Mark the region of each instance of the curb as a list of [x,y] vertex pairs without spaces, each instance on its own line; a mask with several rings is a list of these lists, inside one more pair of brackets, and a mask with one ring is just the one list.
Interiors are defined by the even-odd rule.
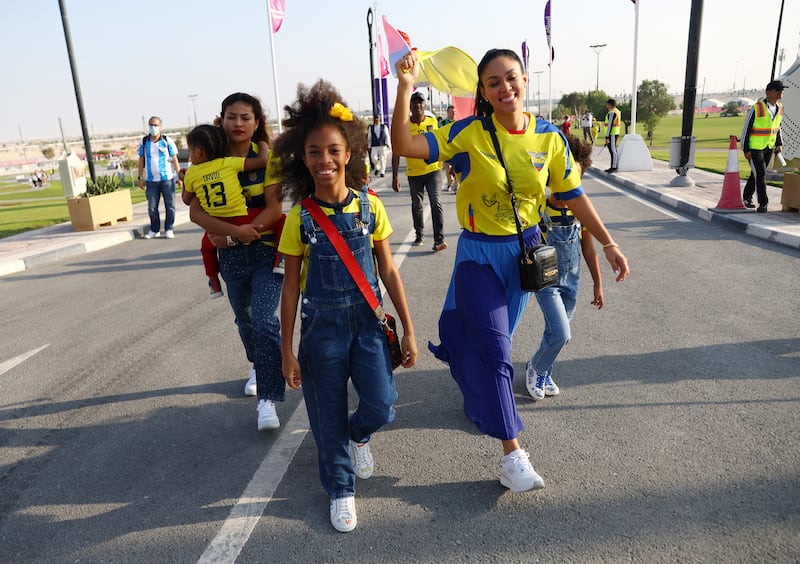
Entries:
[[[719,225],[750,236],[794,249],[800,250],[800,236],[781,232],[777,230],[750,222],[734,214],[715,212],[710,209],[673,196],[664,194],[646,186],[612,173],[608,173],[593,164],[590,169],[594,175],[630,189],[647,198],[669,207],[674,208],[691,217],[695,217],[711,223],[715,225]],[[747,212],[747,216],[755,212]]]

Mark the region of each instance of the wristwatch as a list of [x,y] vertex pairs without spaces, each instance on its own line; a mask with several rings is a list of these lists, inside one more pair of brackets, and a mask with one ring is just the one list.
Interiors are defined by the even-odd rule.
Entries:
[[227,240],[227,245],[230,247],[237,246],[239,242],[229,235],[226,236]]

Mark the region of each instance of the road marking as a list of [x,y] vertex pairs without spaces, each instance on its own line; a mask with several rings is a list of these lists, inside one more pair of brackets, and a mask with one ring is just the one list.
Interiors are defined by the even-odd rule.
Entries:
[[0,363],[0,375],[1,375],[15,367],[44,349],[50,345],[46,344],[27,353],[25,353],[9,360]]
[[[301,399],[285,427],[281,429],[279,437],[269,451],[219,531],[198,560],[198,564],[231,564],[235,562],[287,471],[297,450],[309,431],[309,425],[304,400]],[[407,235],[394,257],[397,268],[402,264],[415,237],[413,228]],[[427,220],[430,216],[430,210],[424,215]],[[383,295],[386,290],[381,286]]]
[[679,222],[691,222],[692,220],[664,209],[664,208],[645,199],[630,193],[626,190],[617,187],[595,176],[591,176],[592,180],[597,182],[608,188],[659,212]]
[[301,399],[286,425],[280,432],[278,438],[257,470],[218,533],[201,556],[197,563],[234,563],[243,548],[285,474],[298,448],[309,430],[309,424],[304,403]]

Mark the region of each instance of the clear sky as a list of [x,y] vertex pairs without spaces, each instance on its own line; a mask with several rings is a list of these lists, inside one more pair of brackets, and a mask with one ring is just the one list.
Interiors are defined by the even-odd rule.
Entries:
[[[220,101],[228,94],[240,90],[259,96],[272,117],[276,108],[266,0],[143,0],[131,1],[65,0],[89,131],[93,135],[142,129],[142,116],[160,115],[167,127],[194,124],[194,110],[189,95],[194,93],[198,122],[210,122],[219,110]],[[275,39],[280,104],[293,100],[298,82],[309,84],[322,77],[334,83],[352,108],[366,110],[371,107],[369,52],[366,15],[370,6],[407,34],[421,51],[456,45],[478,61],[486,50],[499,46],[519,50],[524,39],[531,48],[531,70],[543,70],[538,82],[544,99],[548,91],[547,49],[543,23],[544,0],[384,0],[377,3],[358,0],[286,0],[286,18]],[[3,118],[0,122],[0,142],[28,141],[59,137],[58,118],[62,119],[66,136],[80,136],[80,124],[57,0],[3,1],[0,5],[0,60]],[[634,7],[630,0],[552,0],[552,29],[555,58],[552,68],[552,96],[595,88],[598,58],[589,45],[607,43],[599,57],[599,87],[611,95],[629,94],[632,88]],[[781,0],[704,0],[697,95],[749,88],[763,89],[770,77]],[[683,93],[691,0],[640,0],[638,79],[660,79],[672,93]],[[800,0],[786,0],[780,46],[785,49],[784,71],[795,61],[800,43]],[[531,100],[535,100],[536,78],[532,76]],[[389,93],[393,101],[394,81],[389,78]]]

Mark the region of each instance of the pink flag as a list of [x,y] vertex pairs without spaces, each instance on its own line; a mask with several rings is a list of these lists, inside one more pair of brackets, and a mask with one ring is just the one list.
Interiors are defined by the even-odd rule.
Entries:
[[401,34],[395,28],[390,25],[386,16],[383,16],[383,26],[386,37],[389,56],[389,65],[391,73],[396,76],[396,70],[395,65],[402,57],[411,52],[411,48]]
[[389,75],[390,73],[388,60],[386,59],[385,52],[383,46],[382,35],[379,27],[377,30],[378,47],[379,57],[380,77],[383,78]]
[[277,33],[281,26],[284,18],[285,4],[285,0],[269,0],[269,5],[272,29],[273,33]]
[[545,7],[544,16],[544,22],[545,28],[548,47],[550,54],[550,62],[547,64],[549,65],[553,62],[554,58],[554,50],[551,44],[551,4],[550,0],[548,0]]

